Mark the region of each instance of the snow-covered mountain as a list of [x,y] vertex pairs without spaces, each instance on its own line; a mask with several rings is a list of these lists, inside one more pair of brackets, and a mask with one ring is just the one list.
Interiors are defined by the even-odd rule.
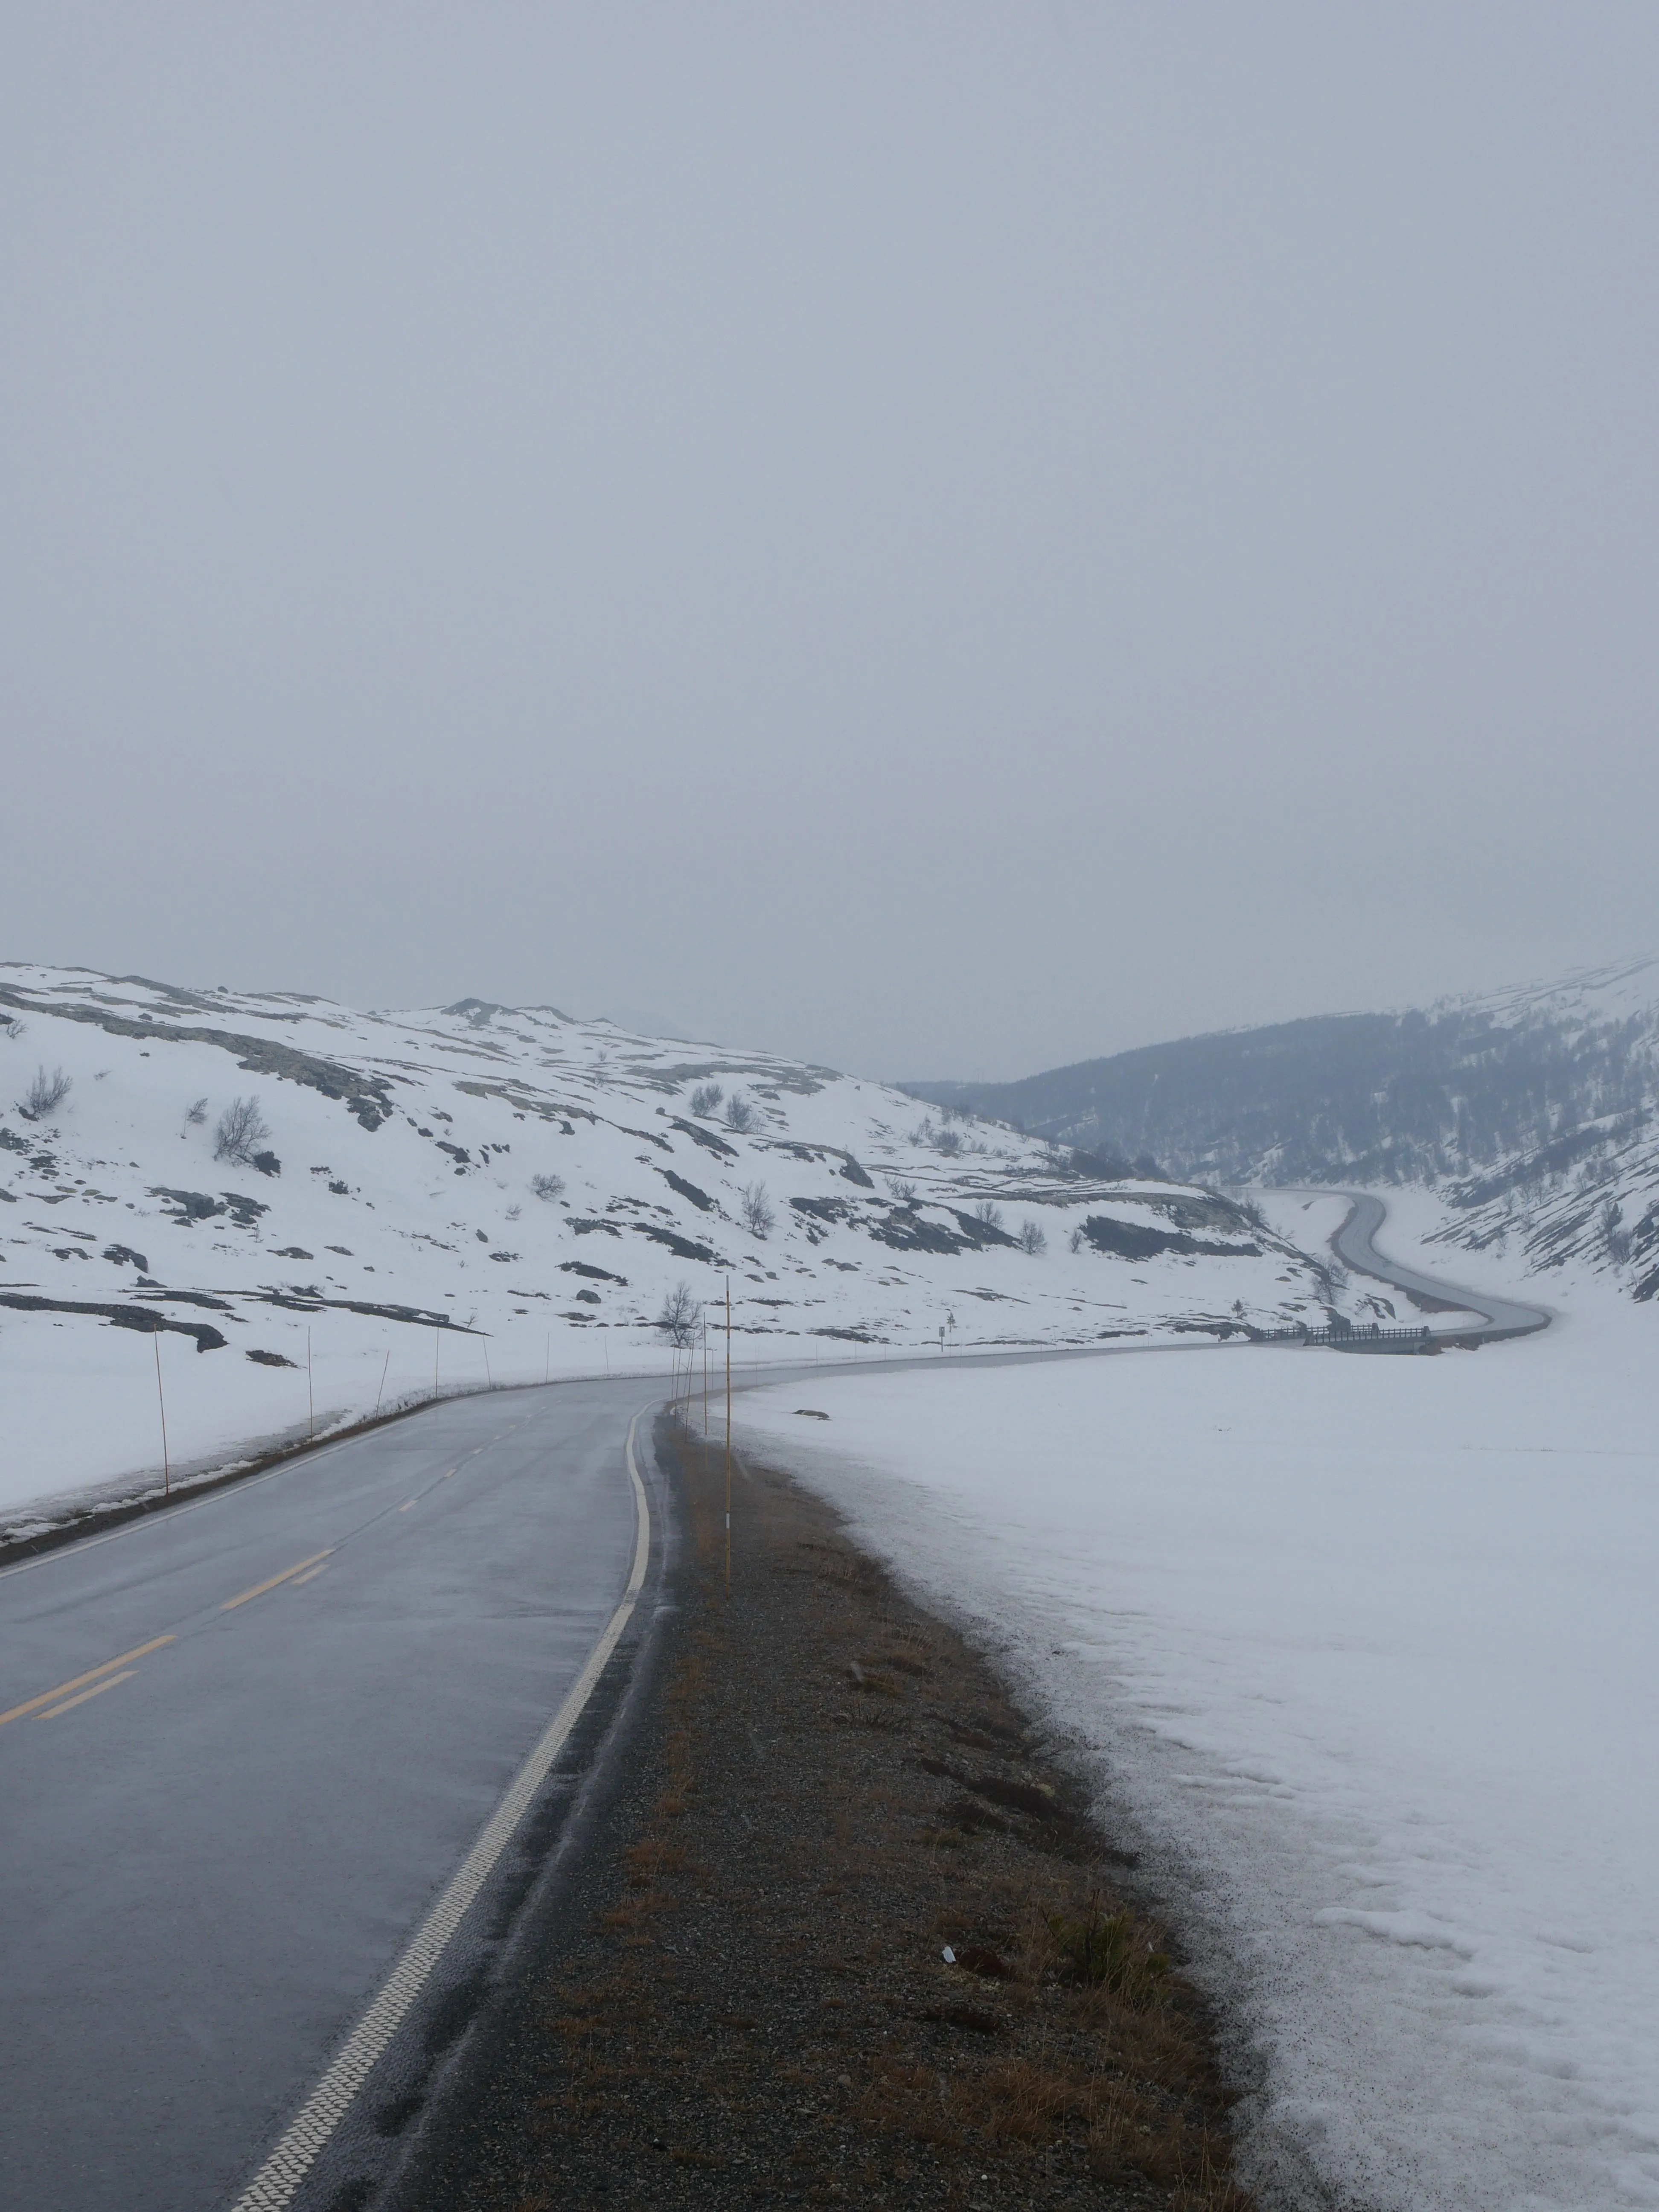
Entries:
[[1611,1276],[1639,1301],[1659,1292],[1659,958],[1575,973],[1558,981],[1443,1000],[1427,1010],[1328,1017],[1178,1041],[1000,1085],[917,1085],[913,1095],[1006,1117],[1033,1133],[1101,1153],[1152,1152],[1177,1173],[1223,1184],[1330,1182],[1417,1183],[1438,1191],[1454,1212],[1447,1240],[1474,1249],[1499,1246],[1535,1271],[1574,1265]]
[[1191,1186],[1080,1174],[1053,1146],[997,1127],[929,1114],[900,1091],[770,1055],[644,1037],[544,1008],[510,1009],[470,1000],[439,1011],[374,1015],[292,994],[178,989],[143,980],[12,964],[0,974],[0,1366],[10,1410],[11,1461],[0,1495],[28,1496],[160,1461],[155,1352],[161,1352],[173,1450],[199,1457],[236,1440],[322,1422],[439,1388],[665,1362],[664,1308],[684,1284],[688,1307],[731,1296],[739,1356],[817,1356],[862,1346],[1079,1345],[1115,1336],[1319,1318],[1332,1296],[1324,1271],[1226,1199]]

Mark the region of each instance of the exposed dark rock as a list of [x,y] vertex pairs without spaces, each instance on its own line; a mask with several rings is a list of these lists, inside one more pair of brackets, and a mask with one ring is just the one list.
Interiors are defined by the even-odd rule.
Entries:
[[644,1234],[672,1251],[679,1258],[714,1265],[720,1264],[717,1255],[709,1246],[684,1238],[675,1232],[654,1224],[637,1223],[631,1224],[637,1233]]
[[973,1243],[937,1223],[925,1220],[912,1206],[890,1208],[884,1217],[868,1222],[869,1232],[876,1240],[899,1250],[917,1250],[947,1255],[977,1248],[977,1239]]
[[697,1187],[670,1170],[660,1170],[671,1188],[701,1210],[707,1212],[714,1210],[714,1201]]
[[1084,1237],[1095,1249],[1111,1255],[1139,1261],[1169,1253],[1231,1257],[1261,1257],[1261,1246],[1251,1240],[1230,1244],[1196,1237],[1178,1230],[1164,1230],[1148,1224],[1126,1222],[1103,1216],[1088,1217],[1082,1224]]
[[705,1149],[726,1160],[736,1160],[738,1156],[735,1149],[711,1131],[706,1130],[690,1121],[676,1118],[672,1125]]
[[224,1347],[228,1340],[216,1328],[208,1324],[179,1322],[149,1308],[103,1303],[56,1300],[22,1293],[0,1292],[0,1304],[21,1311],[43,1311],[102,1317],[114,1326],[143,1333],[176,1333],[195,1338],[198,1352]]

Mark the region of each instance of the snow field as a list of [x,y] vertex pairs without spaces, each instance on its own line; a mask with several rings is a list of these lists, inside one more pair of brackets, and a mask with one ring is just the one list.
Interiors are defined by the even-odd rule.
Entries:
[[1587,1290],[1545,1337],[1419,1360],[1238,1348],[1120,1353],[1042,1366],[835,1377],[744,1394],[738,1414],[746,1446],[787,1464],[844,1507],[860,1539],[1000,1653],[1028,1698],[1094,1767],[1107,1820],[1139,1848],[1224,2012],[1242,2081],[1244,2165],[1269,2202],[1403,2208],[1592,2208],[1659,2204],[1659,1895],[1652,1878],[1659,1809],[1659,1455],[1651,1424],[1652,1315]]

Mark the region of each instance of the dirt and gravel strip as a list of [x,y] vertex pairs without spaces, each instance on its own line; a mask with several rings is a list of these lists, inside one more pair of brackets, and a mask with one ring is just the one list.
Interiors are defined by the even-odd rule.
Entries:
[[566,1935],[520,1987],[512,2028],[493,2039],[427,2159],[419,2198],[461,2212],[546,2212],[569,2206],[708,2207],[801,2204],[974,2208],[1173,2207],[1241,2212],[1248,2201],[1229,2179],[1228,2106],[1202,2002],[1171,1960],[1168,1935],[1124,1902],[1127,1867],[984,1662],[848,1542],[829,1506],[763,1467],[738,1470],[730,1592],[725,1585],[724,1465],[663,1423],[658,1457],[678,1475],[689,1548],[679,1576],[684,1607],[655,1711]]

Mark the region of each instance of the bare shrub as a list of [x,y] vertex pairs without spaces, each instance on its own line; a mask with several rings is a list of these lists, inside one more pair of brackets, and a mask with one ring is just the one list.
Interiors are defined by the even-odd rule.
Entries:
[[530,1186],[532,1194],[539,1200],[550,1203],[558,1200],[563,1194],[565,1187],[563,1179],[556,1174],[538,1173],[532,1177]]
[[34,1121],[42,1119],[61,1104],[72,1088],[72,1080],[59,1066],[50,1077],[42,1064],[30,1085],[24,1100],[18,1103],[18,1111],[26,1118]]
[[1017,1240],[1021,1249],[1030,1256],[1039,1256],[1046,1252],[1048,1242],[1046,1233],[1035,1220],[1029,1218],[1022,1222]]
[[987,1227],[994,1230],[1000,1230],[1003,1227],[1004,1217],[1001,1207],[988,1199],[981,1201],[974,1209],[974,1218]]
[[702,1304],[695,1297],[689,1285],[683,1280],[665,1294],[663,1303],[653,1325],[662,1331],[677,1348],[684,1349],[694,1341],[702,1317]]
[[741,1211],[743,1218],[750,1233],[758,1239],[764,1240],[776,1222],[764,1182],[757,1181],[744,1188],[741,1196]]
[[894,1200],[902,1205],[914,1205],[918,1196],[916,1185],[908,1179],[890,1176],[886,1179],[890,1193]]
[[521,1218],[523,1210],[520,1203],[515,1202],[507,1209],[506,1217],[509,1221],[516,1221]]
[[216,1129],[214,1158],[245,1165],[254,1164],[254,1155],[272,1133],[264,1119],[256,1097],[235,1098],[220,1116]]
[[1623,1227],[1623,1208],[1618,1199],[1610,1197],[1604,1201],[1601,1214],[1601,1224],[1605,1243],[1610,1258],[1617,1264],[1622,1265],[1628,1259],[1632,1247],[1632,1233]]
[[690,1094],[690,1110],[695,1115],[708,1117],[716,1114],[723,1101],[724,1094],[721,1085],[716,1082],[708,1082],[697,1085]]
[[757,1121],[757,1111],[751,1101],[741,1093],[733,1092],[726,1103],[725,1121],[727,1128],[736,1133],[748,1133],[756,1127]]
[[936,1148],[943,1156],[954,1158],[960,1155],[963,1148],[963,1138],[955,1127],[945,1127],[939,1129],[936,1139]]
[[208,1101],[204,1096],[197,1099],[187,1108],[184,1117],[187,1124],[197,1126],[204,1125],[207,1120]]
[[1080,1226],[1073,1226],[1068,1240],[1068,1249],[1073,1255],[1078,1255],[1084,1249],[1085,1242],[1083,1231]]

